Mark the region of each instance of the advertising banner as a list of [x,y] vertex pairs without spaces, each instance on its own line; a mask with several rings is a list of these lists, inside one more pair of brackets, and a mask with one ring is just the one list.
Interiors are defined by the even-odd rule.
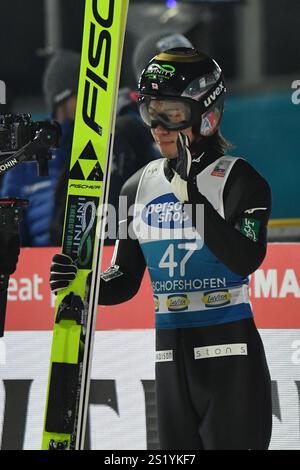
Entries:
[[[268,253],[261,267],[250,278],[250,297],[254,313],[256,325],[260,328],[300,328],[300,245],[296,243],[274,243],[268,245]],[[49,272],[52,256],[58,252],[58,248],[24,248],[22,252],[16,273],[11,277],[9,285],[8,304],[6,330],[53,330],[53,314],[54,298],[51,294],[49,286]],[[97,330],[130,329],[146,329],[154,327],[154,303],[149,274],[146,272],[142,285],[137,295],[130,301],[114,306],[99,307]],[[113,251],[113,247],[106,246],[104,250],[103,269],[109,266]]]
[[[88,426],[86,447],[93,449],[158,449],[155,408],[155,387],[154,304],[149,278],[146,274],[140,290],[134,299],[121,305],[99,308],[93,363]],[[0,435],[1,449],[40,449],[53,322],[53,301],[48,284],[50,261],[57,248],[40,249],[23,249],[17,271],[10,280],[9,297],[5,337],[5,351],[1,351],[0,372]],[[272,380],[273,404],[273,431],[270,449],[300,449],[300,305],[300,244],[270,244],[267,256],[262,266],[251,276],[250,295],[256,322],[264,343]],[[112,254],[112,247],[105,247],[103,268],[109,265]]]

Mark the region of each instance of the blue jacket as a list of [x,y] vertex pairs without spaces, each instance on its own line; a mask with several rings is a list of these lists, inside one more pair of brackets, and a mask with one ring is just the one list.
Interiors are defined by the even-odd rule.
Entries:
[[50,225],[54,215],[54,205],[56,184],[67,157],[71,150],[73,130],[73,123],[66,122],[61,125],[62,129],[62,135],[60,147],[52,152],[53,158],[49,163],[49,177],[39,177],[36,162],[24,163],[5,174],[2,185],[1,192],[1,196],[7,196],[25,198],[29,200],[29,204],[23,213],[23,219],[20,226],[20,233],[23,246],[50,246]]

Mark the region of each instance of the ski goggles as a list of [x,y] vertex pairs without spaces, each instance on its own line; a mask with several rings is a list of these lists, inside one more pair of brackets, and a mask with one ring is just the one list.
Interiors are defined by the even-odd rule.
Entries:
[[192,126],[194,113],[193,110],[193,103],[186,100],[181,100],[169,98],[163,98],[163,99],[145,95],[140,95],[138,101],[140,114],[142,119],[147,126],[151,128],[154,128],[160,125],[169,130],[181,130]]

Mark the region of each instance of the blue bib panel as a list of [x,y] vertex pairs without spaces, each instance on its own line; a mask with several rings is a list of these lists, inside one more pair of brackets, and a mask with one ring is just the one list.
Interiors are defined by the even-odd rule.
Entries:
[[[248,293],[248,277],[244,278],[234,273],[215,257],[203,242],[203,237],[198,229],[202,224],[197,224],[197,232],[193,227],[184,205],[180,203],[171,190],[171,186],[164,173],[164,158],[152,162],[146,167],[140,181],[137,192],[134,219],[134,230],[144,255],[151,279],[154,296],[156,328],[184,328],[210,325],[235,321],[253,316]],[[197,177],[197,186],[223,218],[224,217],[223,190],[228,176],[237,158],[225,156],[221,158],[203,170]]]

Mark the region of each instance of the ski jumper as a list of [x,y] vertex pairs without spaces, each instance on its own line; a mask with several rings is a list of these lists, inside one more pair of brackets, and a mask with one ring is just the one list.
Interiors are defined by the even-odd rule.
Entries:
[[[254,322],[248,291],[248,276],[261,264],[266,252],[266,228],[271,206],[271,198],[269,186],[259,173],[244,159],[215,154],[204,143],[198,156],[193,158],[194,184],[188,188],[190,213],[172,192],[168,176],[170,162],[165,159],[155,160],[131,177],[124,186],[122,194],[128,197],[128,206],[136,204],[133,217],[120,213],[120,233],[132,222],[135,238],[121,238],[117,243],[111,267],[102,276],[99,303],[109,305],[128,300],[137,292],[147,265],[153,288],[156,330],[156,384],[159,437],[161,449],[267,449],[270,441],[272,413],[270,376],[261,339]],[[203,234],[198,233],[193,215],[193,206],[204,204]]]

